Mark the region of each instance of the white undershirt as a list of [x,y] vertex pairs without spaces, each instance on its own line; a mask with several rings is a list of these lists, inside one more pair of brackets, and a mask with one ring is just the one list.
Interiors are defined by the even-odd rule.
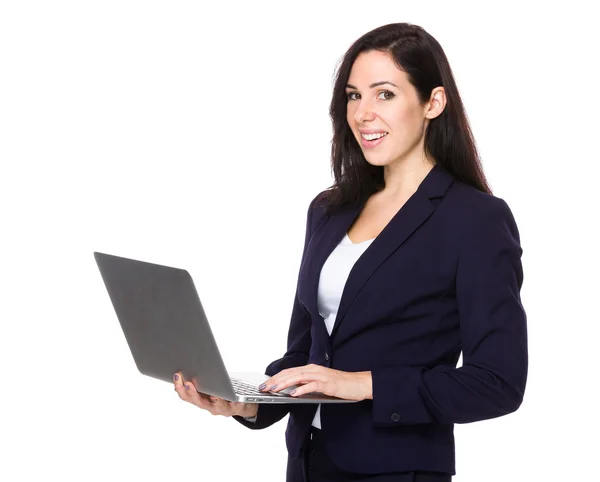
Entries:
[[[351,269],[359,258],[369,246],[375,238],[359,243],[354,244],[346,234],[342,240],[327,259],[323,266],[320,276],[318,290],[318,309],[325,322],[328,333],[331,334],[337,314],[343,291],[345,285]],[[319,403],[315,416],[311,425],[321,429],[320,416],[321,406]]]

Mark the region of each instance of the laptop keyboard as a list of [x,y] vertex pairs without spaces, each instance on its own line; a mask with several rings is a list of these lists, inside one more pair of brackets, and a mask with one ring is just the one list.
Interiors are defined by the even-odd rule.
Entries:
[[234,390],[237,394],[244,395],[264,395],[268,394],[272,396],[275,395],[283,396],[286,394],[287,390],[282,391],[285,393],[277,393],[263,392],[259,391],[257,386],[248,383],[238,379],[232,377],[231,380]]
[[242,395],[265,395],[265,392],[260,392],[257,386],[248,383],[241,380],[234,378],[230,378],[235,392]]

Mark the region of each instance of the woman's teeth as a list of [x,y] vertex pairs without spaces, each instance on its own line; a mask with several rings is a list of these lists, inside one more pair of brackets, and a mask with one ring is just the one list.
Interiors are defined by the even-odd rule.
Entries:
[[377,139],[378,139],[388,134],[384,132],[381,133],[365,134],[364,133],[360,135],[365,139],[371,141]]

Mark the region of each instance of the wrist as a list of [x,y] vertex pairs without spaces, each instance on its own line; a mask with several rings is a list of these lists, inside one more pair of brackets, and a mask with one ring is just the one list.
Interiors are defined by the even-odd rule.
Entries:
[[243,409],[241,414],[239,415],[245,418],[251,418],[256,416],[258,411],[258,404],[246,404],[246,405]]
[[369,399],[373,399],[372,376],[370,371],[365,371],[367,372],[362,372],[360,373],[362,377],[362,383],[364,388],[365,400]]

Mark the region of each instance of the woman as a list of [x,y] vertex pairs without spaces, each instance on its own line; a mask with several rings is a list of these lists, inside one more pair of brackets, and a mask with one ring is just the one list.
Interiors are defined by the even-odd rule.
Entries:
[[[336,183],[313,200],[308,210],[306,237],[289,331],[287,353],[267,367],[268,380],[260,389],[278,391],[296,385],[295,396],[315,391],[357,401],[351,404],[301,405],[261,405],[232,403],[197,393],[176,373],[174,386],[181,398],[215,414],[231,416],[249,428],[262,429],[290,414],[286,436],[289,453],[287,481],[449,481],[455,472],[453,425],[496,417],[515,411],[522,402],[527,376],[526,316],[519,298],[523,277],[518,230],[508,205],[492,195],[482,171],[464,109],[445,54],[436,40],[418,26],[402,23],[379,27],[357,40],[348,50],[338,72],[330,108],[334,131],[331,160]],[[463,367],[456,367],[462,350]]]

